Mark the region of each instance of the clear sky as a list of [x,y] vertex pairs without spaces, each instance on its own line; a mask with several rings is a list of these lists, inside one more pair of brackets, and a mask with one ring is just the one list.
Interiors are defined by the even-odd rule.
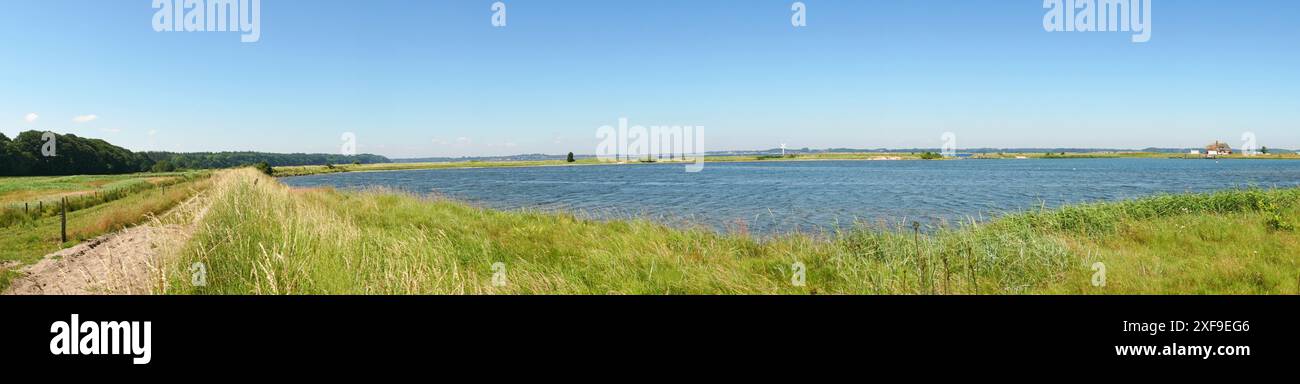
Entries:
[[507,27],[493,28],[491,0],[349,1],[262,0],[260,42],[241,44],[238,32],[154,32],[152,0],[6,0],[0,8],[0,133],[37,129],[103,138],[135,150],[210,151],[338,152],[342,132],[356,133],[359,151],[399,157],[595,152],[597,128],[627,117],[634,124],[704,125],[707,150],[795,147],[939,147],[942,132],[956,132],[959,147],[1191,147],[1217,139],[1239,145],[1243,132],[1254,132],[1261,146],[1300,148],[1300,2],[1289,0],[1153,0],[1151,41],[1133,44],[1130,32],[1045,32],[1043,0],[807,0],[807,27],[793,28],[789,0],[507,0]]

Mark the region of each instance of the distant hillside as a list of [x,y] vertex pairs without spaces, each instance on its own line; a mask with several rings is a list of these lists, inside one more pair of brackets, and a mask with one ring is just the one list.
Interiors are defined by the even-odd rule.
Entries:
[[99,139],[83,138],[71,134],[55,135],[55,156],[47,157],[42,155],[42,146],[46,144],[41,131],[26,131],[11,139],[0,133],[0,176],[43,176],[119,174],[152,171],[171,171],[185,169],[229,168],[249,165],[264,161],[273,166],[388,163],[390,159],[375,155],[361,155],[351,156],[320,154],[282,154],[251,152],[189,153],[152,152],[136,153]]

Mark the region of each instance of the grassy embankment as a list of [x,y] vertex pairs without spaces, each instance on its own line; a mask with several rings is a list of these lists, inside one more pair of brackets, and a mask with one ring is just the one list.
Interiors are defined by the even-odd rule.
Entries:
[[[1140,293],[1202,293],[1287,294],[1300,292],[1300,237],[1291,226],[1300,215],[1300,189],[1230,191],[1206,195],[1178,195],[1016,214],[989,222],[935,230],[930,233],[862,228],[846,230],[831,239],[794,235],[761,240],[742,235],[721,235],[705,229],[675,229],[644,221],[590,221],[563,214],[504,212],[471,207],[462,203],[380,191],[342,192],[327,189],[295,190],[248,169],[224,175],[213,188],[214,204],[193,238],[180,253],[162,293],[183,294],[552,294],[556,293],[727,294],[977,294],[1036,293],[1093,294]],[[194,262],[206,262],[208,287],[192,287],[187,266]],[[1092,265],[1099,261],[1106,265],[1106,286],[1094,287]],[[806,286],[791,284],[795,262],[806,266]],[[494,284],[494,274],[504,277],[504,285]]]
[[[19,177],[0,178],[0,200],[3,204],[0,220],[0,292],[8,287],[18,268],[37,261],[46,255],[95,237],[148,220],[151,216],[164,212],[210,184],[209,172],[145,174],[107,176]],[[60,243],[61,220],[59,216],[59,203],[64,197],[68,198],[67,232],[69,238],[67,243]],[[29,203],[25,213],[23,205],[24,201]],[[44,211],[38,212],[37,207],[44,205]]]

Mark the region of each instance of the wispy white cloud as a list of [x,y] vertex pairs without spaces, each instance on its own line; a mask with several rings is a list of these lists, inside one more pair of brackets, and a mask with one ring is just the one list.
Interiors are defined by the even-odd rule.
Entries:
[[85,123],[97,120],[99,117],[93,114],[87,115],[77,116],[73,118],[73,122],[78,123]]
[[159,132],[156,130],[152,130],[148,131],[148,133],[149,136],[153,136],[157,134]]
[[28,123],[33,123],[37,120],[38,120],[40,116],[38,114],[34,113],[29,113],[24,116],[24,120]]

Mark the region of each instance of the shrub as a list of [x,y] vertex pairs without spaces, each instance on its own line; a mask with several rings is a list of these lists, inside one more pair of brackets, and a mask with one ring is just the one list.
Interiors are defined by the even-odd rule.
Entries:
[[267,161],[262,161],[254,164],[254,168],[263,173],[269,176],[273,174],[274,170]]
[[1265,224],[1270,230],[1277,231],[1294,231],[1294,225],[1282,218],[1282,216],[1278,213],[1274,212],[1267,216]]

